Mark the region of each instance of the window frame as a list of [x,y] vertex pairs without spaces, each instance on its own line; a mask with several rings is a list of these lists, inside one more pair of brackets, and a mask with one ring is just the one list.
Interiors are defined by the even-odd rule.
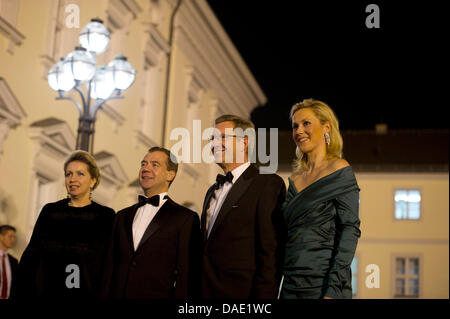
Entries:
[[[413,222],[422,221],[424,212],[423,199],[424,192],[423,191],[423,187],[394,187],[393,189],[392,196],[393,210],[392,214],[394,222],[395,221],[409,221]],[[396,215],[396,205],[395,196],[397,191],[419,191],[421,199],[420,201],[419,210],[419,218],[415,219],[409,218],[408,210],[407,211],[407,218],[397,218]],[[408,205],[407,208],[408,209]]]
[[25,40],[25,36],[18,30],[18,24],[19,16],[21,8],[21,1],[19,0],[10,3],[12,5],[7,12],[2,9],[2,0],[0,0],[0,39],[3,37],[7,39],[8,43],[5,50],[11,54],[14,54],[15,46],[21,46],[24,40]]
[[[423,295],[423,291],[424,283],[423,276],[424,268],[423,255],[419,253],[413,254],[392,254],[391,267],[391,297],[395,299],[421,299]],[[409,263],[409,259],[413,258],[418,259],[419,264],[418,267],[418,273],[417,277],[408,274]],[[418,279],[418,296],[408,295],[409,282],[408,282],[409,279]],[[405,279],[405,295],[396,295],[396,279],[403,278]],[[397,275],[396,270],[396,263],[399,258],[405,259],[405,274],[402,276]]]

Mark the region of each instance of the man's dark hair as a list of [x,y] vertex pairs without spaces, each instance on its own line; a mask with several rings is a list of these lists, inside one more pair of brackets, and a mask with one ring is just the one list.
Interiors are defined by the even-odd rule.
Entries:
[[5,235],[7,231],[12,231],[16,232],[16,228],[12,226],[8,225],[0,225],[0,233],[1,235]]

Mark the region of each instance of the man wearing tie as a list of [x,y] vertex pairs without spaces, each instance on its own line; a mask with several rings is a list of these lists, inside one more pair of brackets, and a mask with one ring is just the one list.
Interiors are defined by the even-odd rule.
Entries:
[[15,236],[16,230],[14,227],[7,225],[1,225],[0,228],[0,289],[0,299],[7,299],[11,298],[11,292],[14,290],[10,288],[12,288],[15,281],[18,264],[17,259],[7,253],[7,250],[13,247],[15,242]]
[[199,278],[199,263],[201,243],[200,225],[198,214],[174,202],[167,194],[170,184],[174,181],[177,171],[178,165],[169,150],[158,147],[152,147],[141,161],[141,167],[139,173],[139,182],[146,196],[139,196],[139,202],[118,212],[115,220],[112,241],[107,260],[107,279],[105,285],[106,293],[103,297],[118,299],[167,299],[171,298],[184,299],[197,296],[197,290]]
[[281,272],[284,233],[281,206],[286,194],[284,181],[277,174],[260,174],[258,169],[248,161],[249,136],[244,136],[241,132],[254,127],[252,122],[232,115],[224,115],[215,120],[215,132],[212,138],[212,149],[216,162],[223,170],[226,175],[218,175],[215,184],[210,187],[206,194],[201,217],[201,226],[203,237],[202,278],[202,297],[206,299],[276,299]]

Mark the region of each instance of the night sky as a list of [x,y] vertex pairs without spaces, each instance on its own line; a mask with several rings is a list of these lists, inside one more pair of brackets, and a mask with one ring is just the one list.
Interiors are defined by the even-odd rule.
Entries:
[[[328,103],[336,112],[342,129],[373,129],[376,123],[386,123],[390,129],[415,129],[448,128],[448,118],[443,116],[449,101],[438,98],[437,93],[449,91],[442,79],[438,81],[439,73],[448,79],[439,60],[443,56],[442,41],[448,42],[448,35],[444,37],[439,27],[446,21],[437,16],[445,12],[443,8],[426,2],[394,1],[310,1],[288,0],[271,1],[261,0],[208,0],[208,2],[268,98],[268,103],[255,109],[252,113],[252,119],[258,127],[269,127],[290,128],[288,113],[293,104],[306,98],[315,98]],[[366,7],[371,3],[378,4],[380,11],[380,29],[366,28]]]

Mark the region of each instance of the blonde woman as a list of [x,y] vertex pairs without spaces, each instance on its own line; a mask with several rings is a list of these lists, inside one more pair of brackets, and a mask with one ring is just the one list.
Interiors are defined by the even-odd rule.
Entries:
[[321,101],[309,99],[294,105],[291,110],[292,136],[297,146],[296,153],[297,157],[293,173],[289,179],[289,187],[286,201],[282,207],[287,228],[287,238],[283,271],[284,278],[280,293],[281,299],[326,298],[352,298],[350,267],[360,235],[358,211],[359,189],[352,169],[348,162],[342,158],[343,141],[339,131],[338,120],[329,106]]
[[65,299],[80,298],[97,298],[100,291],[102,268],[108,242],[115,214],[112,209],[101,205],[91,200],[91,192],[96,188],[100,181],[100,172],[94,159],[89,153],[82,151],[76,151],[69,156],[64,165],[65,183],[68,196],[64,199],[44,206],[35,225],[31,239],[21,258],[19,265],[17,292],[17,298],[61,298]]

